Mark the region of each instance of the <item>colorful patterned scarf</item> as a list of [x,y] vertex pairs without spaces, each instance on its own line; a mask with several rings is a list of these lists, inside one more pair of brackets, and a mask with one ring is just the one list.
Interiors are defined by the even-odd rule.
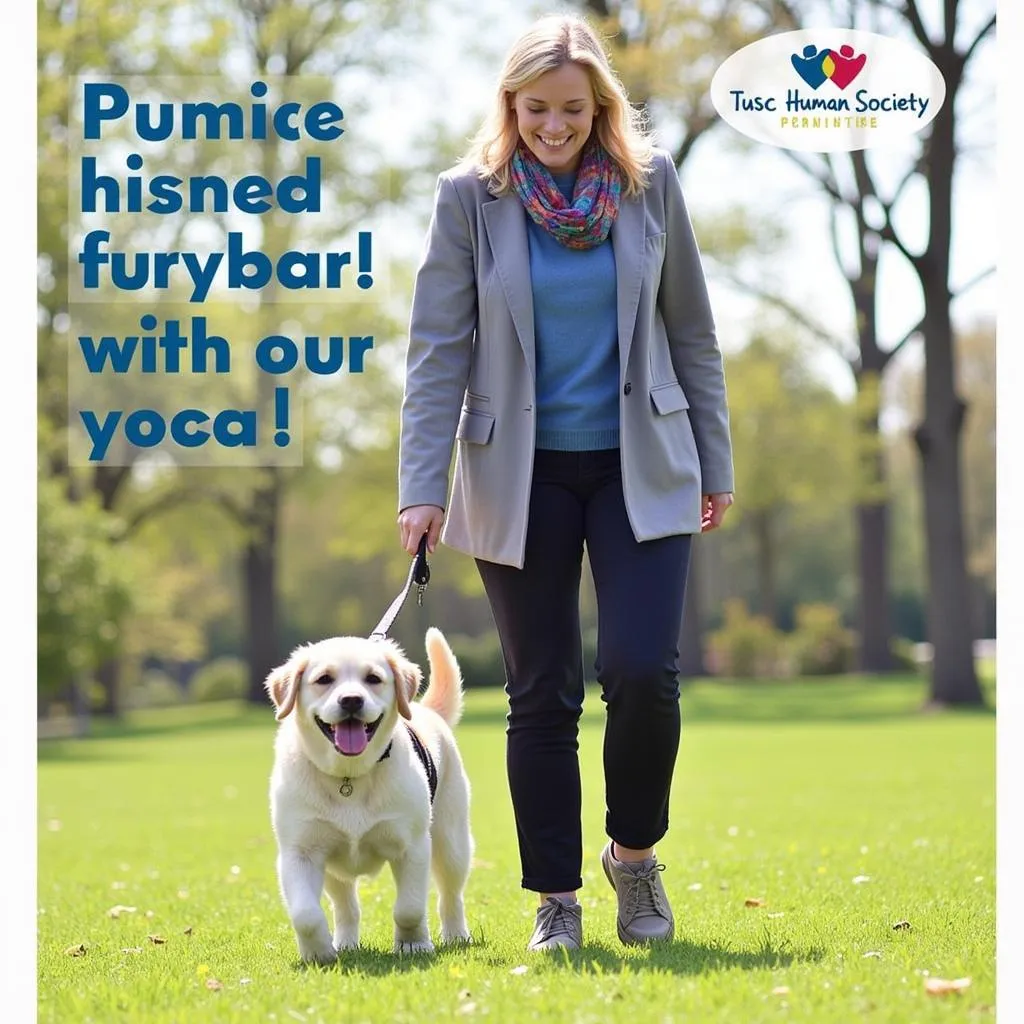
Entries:
[[622,173],[593,133],[585,144],[574,188],[572,204],[568,203],[548,170],[521,139],[511,161],[511,183],[533,221],[548,231],[558,242],[571,249],[586,249],[594,247],[606,240],[618,212],[622,186]]

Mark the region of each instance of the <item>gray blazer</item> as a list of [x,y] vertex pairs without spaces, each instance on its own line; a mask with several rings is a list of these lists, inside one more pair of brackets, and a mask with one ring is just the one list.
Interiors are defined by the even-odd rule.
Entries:
[[[481,559],[523,567],[535,442],[535,334],[526,222],[522,203],[515,193],[496,198],[472,171],[454,170],[439,175],[432,218],[414,289],[399,451],[399,509],[426,503],[447,508],[441,542]],[[624,498],[636,540],[700,531],[701,494],[733,491],[733,471],[724,373],[699,254],[674,165],[668,153],[657,149],[649,186],[639,198],[622,200],[611,234],[616,269],[620,371],[620,445]],[[454,441],[459,443],[450,496],[448,473]]]

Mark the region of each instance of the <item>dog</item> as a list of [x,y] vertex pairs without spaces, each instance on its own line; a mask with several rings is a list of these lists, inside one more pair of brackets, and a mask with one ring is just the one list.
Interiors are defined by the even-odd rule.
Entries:
[[[270,786],[271,817],[278,848],[277,869],[281,892],[303,963],[330,964],[341,951],[358,947],[360,915],[357,887],[359,877],[375,875],[387,861],[395,880],[394,952],[433,951],[427,916],[429,877],[432,871],[437,887],[442,943],[470,942],[463,899],[474,849],[469,822],[470,787],[452,731],[462,714],[462,676],[457,662],[441,631],[431,626],[425,637],[430,671],[428,687],[420,700],[414,700],[422,681],[422,670],[390,639],[338,637],[298,647],[285,664],[272,671],[264,682],[279,721]],[[319,900],[324,890],[333,906],[333,938]]]

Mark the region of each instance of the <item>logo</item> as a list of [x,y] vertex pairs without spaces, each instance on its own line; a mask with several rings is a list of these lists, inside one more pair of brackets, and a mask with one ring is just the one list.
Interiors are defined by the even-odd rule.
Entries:
[[860,73],[868,57],[863,53],[854,57],[854,48],[848,44],[843,44],[838,52],[831,50],[819,51],[813,43],[804,47],[801,55],[793,54],[791,58],[793,66],[804,82],[816,90],[827,80],[831,81],[843,91]]
[[945,99],[945,83],[939,70],[925,54],[910,44],[873,33],[849,29],[819,29],[780,33],[757,41],[732,54],[717,70],[711,82],[711,100],[718,114],[737,131],[759,142],[783,148],[821,152],[838,152],[897,145],[924,128],[936,117]]

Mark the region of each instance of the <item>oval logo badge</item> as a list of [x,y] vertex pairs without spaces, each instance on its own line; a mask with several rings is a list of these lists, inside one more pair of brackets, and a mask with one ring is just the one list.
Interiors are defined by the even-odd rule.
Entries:
[[730,55],[715,72],[709,92],[717,113],[736,130],[758,142],[789,149],[819,152],[841,152],[893,145],[922,130],[936,117],[945,98],[945,83],[935,63],[912,45],[870,32],[836,27],[780,33],[757,41]]

